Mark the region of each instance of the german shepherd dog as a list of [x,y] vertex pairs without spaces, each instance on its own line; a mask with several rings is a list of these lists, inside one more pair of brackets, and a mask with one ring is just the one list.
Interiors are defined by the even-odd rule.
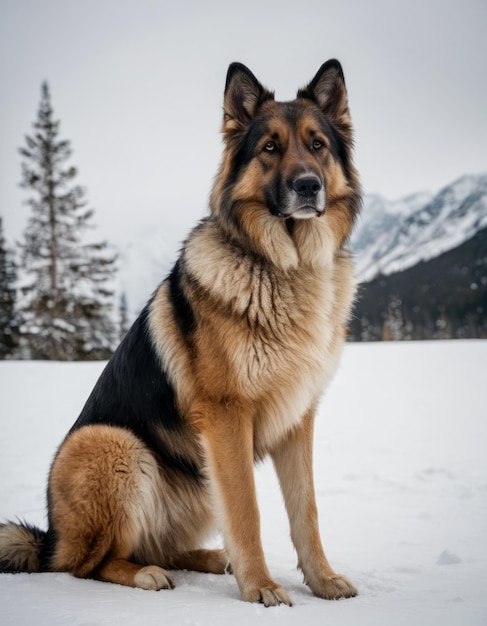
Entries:
[[[154,590],[173,588],[173,582],[167,570],[184,569],[224,574],[231,567],[244,601],[292,605],[286,591],[272,579],[263,556],[253,470],[254,463],[270,454],[278,476],[290,522],[291,535],[306,584],[317,597],[333,599],[357,595],[348,579],[335,573],[328,563],[320,539],[312,473],[313,425],[317,404],[337,365],[355,292],[351,258],[345,247],[360,205],[359,180],[351,158],[352,132],[343,72],[337,60],[329,60],[292,102],[278,102],[244,65],[235,62],[229,66],[224,97],[224,154],[210,198],[210,213],[192,230],[172,271],[156,291],[105,368],[79,416],[54,458],[48,485],[48,532],[20,522],[0,525],[0,572],[69,572],[76,576]],[[222,533],[225,550],[206,550],[203,544],[215,525]]]

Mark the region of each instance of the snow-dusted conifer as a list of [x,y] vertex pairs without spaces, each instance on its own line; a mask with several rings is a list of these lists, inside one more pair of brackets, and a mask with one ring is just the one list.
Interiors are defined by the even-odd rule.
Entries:
[[120,331],[120,339],[123,339],[130,327],[129,318],[127,297],[125,291],[122,291],[119,302]]
[[26,138],[26,146],[19,150],[23,158],[21,186],[31,193],[27,203],[32,208],[22,248],[21,308],[23,313],[22,341],[31,358],[65,360],[106,358],[112,353],[118,338],[113,309],[113,281],[115,270],[115,256],[104,242],[91,242],[87,240],[87,231],[92,225],[93,210],[86,208],[85,190],[74,182],[78,170],[67,163],[71,155],[70,141],[59,140],[59,121],[54,120],[48,85],[43,82],[37,119],[33,125],[34,133]]
[[4,359],[13,356],[18,344],[19,320],[19,316],[16,310],[16,290],[15,286],[16,276],[16,268],[11,251],[7,248],[3,233],[3,226],[2,219],[0,216],[0,359]]

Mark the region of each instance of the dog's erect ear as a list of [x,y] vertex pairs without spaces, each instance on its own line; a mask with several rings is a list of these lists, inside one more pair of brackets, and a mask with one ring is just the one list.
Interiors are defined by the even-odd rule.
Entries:
[[262,103],[270,99],[274,99],[274,94],[261,85],[250,70],[244,65],[240,63],[232,63],[229,67],[226,80],[224,99],[224,120],[223,127],[225,132],[238,131],[244,130],[251,120]]
[[334,119],[339,120],[345,115],[348,115],[348,100],[343,71],[340,63],[336,59],[331,59],[322,65],[314,78],[305,88],[299,90],[297,94],[297,98],[304,98],[314,100],[324,113]]

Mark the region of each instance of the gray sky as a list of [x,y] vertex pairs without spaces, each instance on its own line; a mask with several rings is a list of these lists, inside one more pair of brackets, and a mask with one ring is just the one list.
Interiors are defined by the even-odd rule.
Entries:
[[0,213],[4,218],[7,240],[19,237],[27,220],[26,193],[19,189],[20,159],[17,151],[37,114],[41,82],[46,79],[50,85],[55,115],[61,122],[61,137],[72,141],[73,163],[79,169],[78,182],[87,187],[87,196],[103,236],[123,241],[126,234],[175,222],[191,224],[205,213],[210,186],[219,162],[221,145],[219,134],[223,86],[228,63],[237,60],[247,64],[263,83],[275,91],[278,99],[293,99],[296,89],[309,81],[324,61],[335,56],[344,66],[356,136],[356,160],[366,192],[376,192],[393,199],[421,190],[436,190],[465,173],[487,172],[487,0],[245,0],[238,2],[215,0],[0,0]]

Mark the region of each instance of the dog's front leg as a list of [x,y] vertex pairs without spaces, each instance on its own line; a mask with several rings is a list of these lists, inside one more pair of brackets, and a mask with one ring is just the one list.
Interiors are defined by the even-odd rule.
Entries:
[[260,520],[255,490],[254,476],[253,433],[252,421],[238,411],[233,411],[227,406],[224,410],[220,409],[207,420],[202,429],[202,439],[208,461],[208,471],[220,525],[224,538],[226,550],[243,599],[252,602],[261,602],[267,606],[282,604],[292,605],[284,589],[272,580],[265,562],[260,535]]
[[315,596],[327,599],[338,599],[357,595],[357,591],[346,578],[335,573],[329,564],[324,552],[320,537],[313,478],[312,458],[314,411],[309,411],[305,416],[301,425],[293,430],[271,453],[281,486],[290,523],[292,540],[298,555],[298,564],[304,575],[305,581]]

